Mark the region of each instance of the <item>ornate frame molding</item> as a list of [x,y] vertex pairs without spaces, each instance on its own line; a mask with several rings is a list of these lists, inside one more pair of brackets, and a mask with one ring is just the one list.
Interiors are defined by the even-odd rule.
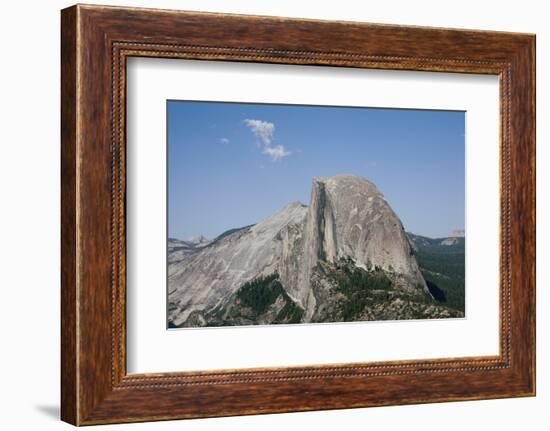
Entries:
[[[62,11],[62,375],[62,419],[74,424],[90,424],[337,408],[533,395],[535,378],[534,275],[535,208],[534,163],[534,36],[528,35],[254,17],[79,5]],[[125,262],[126,59],[131,56],[294,64],[494,74],[500,76],[501,132],[501,210],[500,355],[493,357],[442,358],[432,360],[344,364],[321,366],[126,375]],[[253,35],[258,26],[271,29],[258,36]],[[324,35],[338,34],[342,37],[334,41]],[[319,42],[307,40],[314,33]],[[258,395],[252,399],[247,395],[253,391]]]

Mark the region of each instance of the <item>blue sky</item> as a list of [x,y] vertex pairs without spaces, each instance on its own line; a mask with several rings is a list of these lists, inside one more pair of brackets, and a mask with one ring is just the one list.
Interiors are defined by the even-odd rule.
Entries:
[[363,176],[374,182],[402,221],[407,231],[431,237],[450,236],[452,229],[464,229],[465,193],[465,112],[389,109],[204,102],[168,101],[168,212],[169,236],[184,239],[199,235],[213,238],[228,229],[256,223],[295,200],[309,205],[312,177],[348,173]]

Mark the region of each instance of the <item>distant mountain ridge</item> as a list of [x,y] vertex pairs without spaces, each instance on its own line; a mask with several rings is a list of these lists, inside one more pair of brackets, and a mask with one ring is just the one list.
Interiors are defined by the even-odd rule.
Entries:
[[416,249],[420,246],[435,246],[440,245],[447,246],[456,245],[464,247],[465,241],[465,235],[457,236],[442,237],[436,238],[432,238],[407,232],[407,235],[411,243],[411,246]]
[[339,175],[332,178],[313,178],[310,206],[295,201],[260,223],[227,231],[211,241],[192,243],[170,239],[168,243],[168,319],[170,327],[312,322],[447,317],[459,317],[461,312],[436,303],[416,260],[414,249],[417,241],[430,241],[406,233],[400,220],[373,183],[364,178],[351,175]]
[[168,238],[167,244],[168,256],[168,260],[169,264],[177,261],[181,261],[188,253],[194,252],[210,244],[209,240],[202,236],[193,239],[185,240],[181,240],[173,238]]

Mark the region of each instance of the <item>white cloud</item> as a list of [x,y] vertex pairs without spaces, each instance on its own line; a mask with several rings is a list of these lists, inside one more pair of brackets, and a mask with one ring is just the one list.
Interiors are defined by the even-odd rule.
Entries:
[[251,131],[260,141],[264,146],[270,146],[273,140],[273,136],[275,131],[275,126],[273,123],[265,121],[254,119],[245,119],[244,123]]
[[272,160],[273,161],[277,161],[291,154],[292,153],[288,151],[281,145],[275,145],[277,146],[269,147],[265,147],[263,151],[263,153],[269,156]]
[[273,145],[275,128],[274,123],[256,119],[245,119],[244,123],[257,138],[259,144],[262,148],[262,153],[270,157],[272,161],[277,161],[288,156],[292,153],[284,148],[283,144]]
[[223,137],[219,139],[219,143],[222,144],[229,144],[230,142],[231,141],[227,138]]

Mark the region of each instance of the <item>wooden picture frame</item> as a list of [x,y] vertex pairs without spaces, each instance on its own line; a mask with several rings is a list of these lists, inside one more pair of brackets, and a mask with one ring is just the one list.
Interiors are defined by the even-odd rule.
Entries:
[[[405,404],[527,396],[535,395],[535,35],[523,34],[232,15],[79,5],[62,10],[61,42],[62,232],[61,419],[75,425],[83,425]],[[381,69],[491,74],[500,76],[501,195],[500,246],[500,354],[496,356],[276,368],[128,375],[126,371],[125,274],[125,109],[126,59],[133,56],[352,67]]]

